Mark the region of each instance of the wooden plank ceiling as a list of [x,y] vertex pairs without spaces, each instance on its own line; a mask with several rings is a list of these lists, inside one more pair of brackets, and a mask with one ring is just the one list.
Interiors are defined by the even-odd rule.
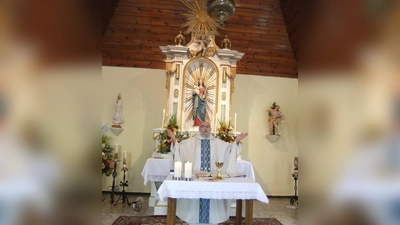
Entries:
[[[232,43],[231,49],[245,53],[244,57],[238,62],[237,74],[243,74],[279,77],[298,78],[297,65],[297,18],[298,4],[296,0],[242,0],[236,0],[236,10],[234,16],[226,22],[225,29],[220,31],[221,36],[216,38],[216,42],[219,46],[226,34]],[[115,4],[106,3],[112,0],[104,0],[103,21],[102,61],[104,66],[134,67],[160,69],[165,69],[165,64],[159,46],[175,45],[174,38],[181,31],[186,31],[180,27],[185,21],[184,14],[187,10],[180,0],[120,0]],[[187,43],[190,39],[190,35],[185,35]],[[286,23],[289,25],[287,30]]]

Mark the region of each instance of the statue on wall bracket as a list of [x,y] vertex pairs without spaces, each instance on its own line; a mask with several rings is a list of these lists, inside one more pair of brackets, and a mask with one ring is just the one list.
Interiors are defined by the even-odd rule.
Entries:
[[278,132],[278,126],[283,118],[283,116],[280,110],[280,106],[275,103],[277,102],[274,102],[268,111],[269,118],[268,121],[270,129],[270,134],[266,136],[272,142],[277,140],[278,138],[279,140],[280,135]]

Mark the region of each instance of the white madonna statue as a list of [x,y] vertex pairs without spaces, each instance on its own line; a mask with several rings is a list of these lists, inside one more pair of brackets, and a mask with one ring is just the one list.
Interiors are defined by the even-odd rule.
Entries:
[[121,127],[120,123],[121,125],[124,121],[123,112],[123,103],[121,98],[121,94],[119,93],[117,97],[117,99],[115,103],[115,110],[113,118],[113,123],[112,127],[117,128],[121,128]]

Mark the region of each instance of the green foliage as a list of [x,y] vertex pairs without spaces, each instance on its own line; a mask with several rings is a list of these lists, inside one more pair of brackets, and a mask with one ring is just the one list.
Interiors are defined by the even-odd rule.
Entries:
[[[160,143],[158,147],[158,152],[164,154],[165,154],[171,151],[170,150],[172,142],[171,138],[168,135],[167,130],[165,130],[160,134],[159,139],[160,137]],[[168,124],[165,128],[170,130],[174,132],[176,140],[178,143],[185,139],[189,138],[188,137],[187,135],[183,135],[180,131],[179,133],[179,128],[177,124],[177,120],[175,115],[173,115],[169,120]]]
[[113,161],[114,157],[113,158],[112,152],[114,149],[110,146],[109,142],[111,138],[107,136],[107,135],[103,133],[102,136],[102,174],[106,174],[104,175],[109,176],[112,174],[114,167]]
[[235,138],[232,133],[232,130],[230,122],[229,123],[223,122],[219,122],[220,124],[219,128],[217,129],[218,133],[217,134],[217,138],[218,138],[226,142],[231,143],[235,140]]

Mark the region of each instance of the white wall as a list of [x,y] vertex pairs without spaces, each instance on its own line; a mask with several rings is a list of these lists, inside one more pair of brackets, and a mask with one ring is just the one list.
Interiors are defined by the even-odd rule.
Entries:
[[[243,132],[248,132],[249,136],[245,140],[242,146],[242,158],[251,161],[255,170],[256,180],[260,184],[267,195],[293,195],[294,191],[293,189],[294,183],[291,173],[293,172],[293,157],[298,156],[297,139],[297,102],[298,96],[297,89],[298,79],[277,78],[245,75],[247,76],[237,76],[235,80],[235,91],[233,95],[232,108],[232,112],[237,112],[237,130]],[[279,127],[281,136],[278,141],[272,143],[265,137],[269,132],[268,119],[268,115],[267,111],[271,106],[273,102],[277,102],[285,118]]]
[[[298,96],[297,91],[298,79],[277,78],[247,75],[237,75],[235,81],[235,89],[232,102],[232,112],[237,114],[237,130],[243,132],[249,132],[249,136],[245,140],[242,146],[242,158],[251,161],[255,170],[256,180],[260,184],[267,195],[293,195],[293,188],[294,182],[291,176],[293,168],[293,158],[298,155],[297,142],[297,102]],[[109,131],[108,135],[112,137],[112,144],[118,143],[124,151],[128,151],[129,169],[126,176],[130,186],[125,191],[132,192],[150,192],[150,184],[144,187],[143,178],[140,174],[147,158],[151,156],[155,146],[152,136],[152,130],[160,126],[162,118],[162,110],[166,108],[165,70],[157,70],[134,68],[103,67],[103,115],[102,123],[111,125],[114,108],[114,102],[118,93],[122,94],[125,122],[122,126],[125,130],[117,137]],[[279,104],[285,118],[280,127],[282,137],[276,142],[270,143],[265,136],[269,133],[267,111],[275,100]],[[105,177],[103,174],[102,189],[106,190],[112,183],[112,177]],[[119,176],[116,181],[117,185],[123,176],[119,170]]]

